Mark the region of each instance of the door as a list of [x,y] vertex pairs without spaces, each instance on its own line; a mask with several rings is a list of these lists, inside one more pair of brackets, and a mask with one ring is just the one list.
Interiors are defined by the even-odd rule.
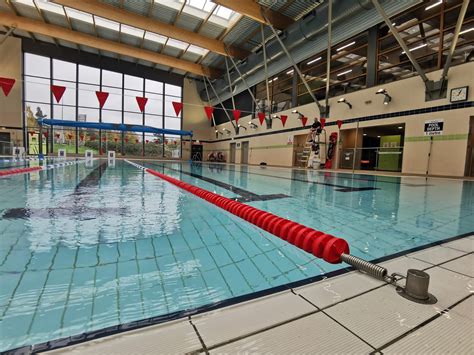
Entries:
[[249,142],[247,141],[241,143],[241,164],[248,164],[249,145]]
[[11,141],[10,133],[8,132],[0,132],[0,155],[8,155],[12,154],[11,149],[11,145],[10,141]]
[[471,117],[470,120],[467,149],[466,160],[466,164],[465,175],[467,176],[474,177],[474,117]]
[[235,163],[236,147],[236,143],[230,143],[230,155],[229,162],[231,163]]

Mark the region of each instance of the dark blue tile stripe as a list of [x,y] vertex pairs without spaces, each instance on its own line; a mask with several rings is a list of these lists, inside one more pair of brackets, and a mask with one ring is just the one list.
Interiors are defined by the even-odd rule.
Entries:
[[[455,103],[433,107],[402,111],[370,116],[359,117],[342,120],[343,124],[368,121],[390,118],[416,115],[428,113],[444,111],[474,107],[474,101],[469,101],[465,102]],[[308,125],[304,127],[299,127],[267,132],[239,137],[235,135],[234,140],[241,139],[245,139],[262,136],[284,133],[305,130],[307,130],[310,126]],[[213,141],[200,140],[201,142],[208,143],[229,141],[233,138],[222,138],[224,139],[211,140]],[[325,126],[333,126],[337,124],[335,120],[332,122],[327,122]]]

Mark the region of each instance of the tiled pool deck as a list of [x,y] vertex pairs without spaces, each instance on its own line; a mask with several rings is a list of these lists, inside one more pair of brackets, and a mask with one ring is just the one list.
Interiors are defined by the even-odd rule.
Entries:
[[425,305],[412,302],[400,297],[393,286],[377,280],[356,271],[240,304],[158,325],[103,338],[47,352],[57,354],[168,354],[196,353],[229,354],[272,353],[284,354],[293,353],[332,354],[336,353],[381,354],[401,353],[462,354],[474,354],[474,236],[470,236],[380,263],[390,271],[405,274],[408,268],[424,269],[431,277],[430,291],[439,301],[433,305]]

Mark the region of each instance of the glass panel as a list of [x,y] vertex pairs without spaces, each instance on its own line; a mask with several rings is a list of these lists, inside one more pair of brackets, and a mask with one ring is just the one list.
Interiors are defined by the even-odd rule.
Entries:
[[120,124],[122,121],[122,112],[120,111],[104,110],[103,108],[102,113],[102,122],[109,123],[115,123]]
[[78,116],[77,120],[79,121],[86,122],[99,122],[99,109],[96,109],[79,107],[78,110]]
[[76,119],[76,107],[74,106],[69,106],[59,105],[55,104],[53,107],[53,113],[54,113],[53,117],[54,119],[65,120],[75,121]]
[[[135,112],[140,112],[139,106],[138,105],[136,99],[137,96],[143,96],[141,92],[130,90],[124,90],[124,111]],[[147,106],[150,104],[148,101]]]
[[145,79],[145,91],[148,92],[162,94],[163,92],[163,83],[161,82]]
[[53,148],[53,152],[56,153],[61,149],[65,149],[67,154],[75,154],[76,150],[75,143],[75,135],[76,133],[74,128],[58,127],[54,127],[53,143],[54,141]]
[[157,128],[162,128],[163,124],[163,117],[161,116],[149,115],[145,115],[145,125]]
[[165,136],[164,155],[164,157],[168,158],[172,158],[176,159],[180,158],[180,137],[178,136]]
[[63,61],[55,59],[53,59],[53,78],[63,80],[71,81],[75,82],[76,80],[76,73],[77,65],[73,63]]
[[124,87],[128,89],[131,89],[143,92],[143,80],[145,79],[137,77],[128,75],[124,75]]
[[78,85],[79,91],[79,100],[78,105],[81,106],[94,108],[98,108],[99,107],[99,103],[95,92],[100,90],[99,86],[93,85],[84,84],[80,84]]
[[169,84],[165,84],[165,94],[175,96],[181,98],[181,88],[182,87]]
[[33,101],[46,103],[50,103],[51,96],[50,85],[50,80],[48,79],[39,78],[24,76],[25,83],[24,81],[25,87],[25,101]]
[[145,137],[145,156],[158,157],[162,157],[163,155],[163,136],[161,135],[146,134]]
[[24,75],[31,75],[45,77],[50,78],[50,58],[42,56],[32,54],[28,53],[25,53],[24,58],[25,63],[24,64]]
[[102,70],[102,85],[116,87],[120,88],[122,87],[122,83],[123,75],[120,73],[110,71],[106,70]]
[[163,97],[162,95],[150,94],[149,93],[145,95],[148,97],[148,101],[146,106],[145,107],[145,112],[149,114],[157,115],[161,115],[163,112]]
[[104,106],[104,109],[122,110],[122,89],[116,88],[107,87],[103,87],[101,90],[109,93],[109,95],[106,102]]
[[[57,80],[53,80],[53,84],[55,85],[62,86],[66,87],[66,88],[62,97],[59,103],[62,104],[75,106],[76,104],[76,83],[68,82]],[[56,105],[56,100],[53,95],[53,103],[55,103]]]
[[168,129],[180,130],[181,128],[181,119],[174,117],[166,117],[165,115],[165,128]]
[[138,125],[142,125],[143,123],[143,115],[140,113],[138,113],[124,112],[124,123],[127,124]]
[[79,65],[79,82],[85,83],[96,84],[100,84],[100,70],[96,68],[91,67],[82,65]]
[[28,127],[33,127],[38,128],[37,119],[42,118],[51,118],[50,111],[50,105],[41,103],[33,102],[25,102],[25,115]]

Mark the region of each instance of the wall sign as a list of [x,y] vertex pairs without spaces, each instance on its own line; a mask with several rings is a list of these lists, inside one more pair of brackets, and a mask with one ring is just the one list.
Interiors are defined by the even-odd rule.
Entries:
[[424,130],[424,135],[427,136],[442,135],[443,133],[444,121],[443,119],[439,119],[437,120],[433,120],[425,121]]

